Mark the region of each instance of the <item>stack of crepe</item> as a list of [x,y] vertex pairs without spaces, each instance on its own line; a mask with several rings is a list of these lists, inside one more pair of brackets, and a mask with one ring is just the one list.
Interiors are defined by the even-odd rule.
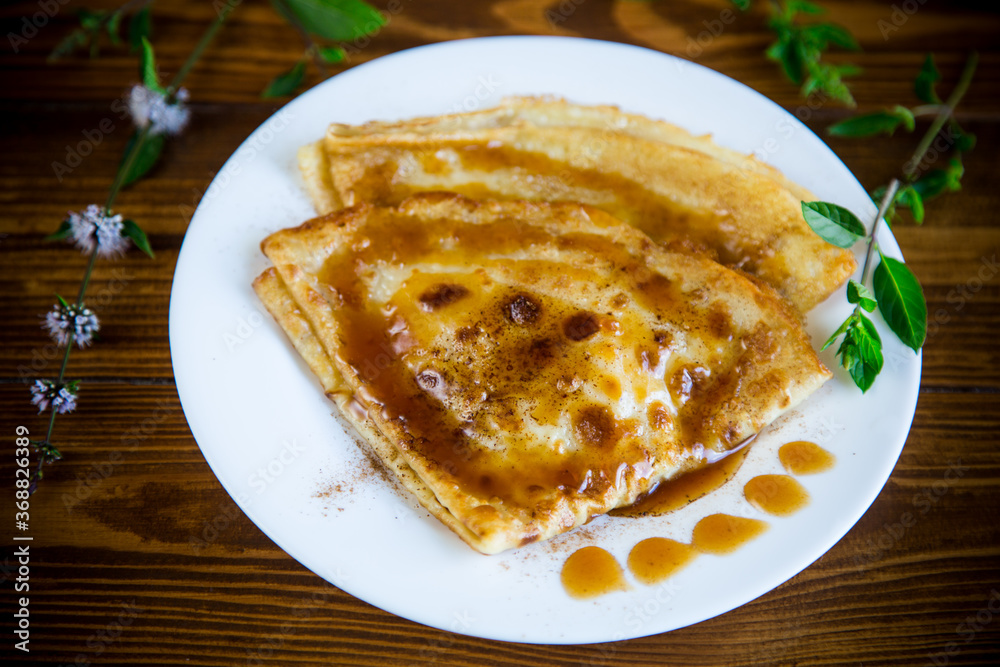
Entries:
[[816,238],[801,218],[798,202],[809,195],[771,168],[665,123],[603,107],[587,107],[550,99],[517,98],[485,111],[362,126],[332,125],[323,139],[300,150],[300,168],[321,217],[269,236],[261,246],[274,265],[257,279],[254,288],[331,397],[379,458],[434,516],[475,549],[486,554],[553,537],[617,507],[631,504],[658,484],[723,457],[804,399],[830,377],[802,329],[801,314],[831,294],[855,269],[853,256]]

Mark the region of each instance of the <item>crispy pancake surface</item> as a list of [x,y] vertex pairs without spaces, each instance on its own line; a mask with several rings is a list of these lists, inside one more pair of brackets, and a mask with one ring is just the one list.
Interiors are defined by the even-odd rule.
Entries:
[[701,256],[667,252],[638,231],[595,208],[566,203],[478,202],[451,193],[415,195],[394,208],[361,204],[270,235],[261,246],[276,268],[260,275],[254,287],[333,398],[381,458],[430,511],[479,552],[494,553],[561,533],[613,508],[629,504],[660,481],[700,466],[732,449],[820,386],[830,375],[816,357],[794,311],[767,286]]
[[787,180],[780,172],[749,157],[718,146],[707,137],[695,137],[680,128],[606,106],[583,106],[545,98],[512,98],[493,109],[390,123],[374,122],[359,126],[332,124],[324,140],[301,149],[300,166],[317,209],[322,213],[363,202],[395,205],[417,191],[445,190],[483,199],[518,199],[581,202],[595,206],[642,230],[659,243],[679,243],[703,250],[727,265],[746,270],[774,287],[804,313],[835,291],[857,268],[852,253],[826,243],[810,230],[802,218],[799,201],[813,198],[807,191]]

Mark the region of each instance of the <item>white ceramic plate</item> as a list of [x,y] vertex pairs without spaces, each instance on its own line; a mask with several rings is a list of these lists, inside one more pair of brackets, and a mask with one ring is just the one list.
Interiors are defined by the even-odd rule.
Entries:
[[[836,156],[795,117],[747,87],[701,66],[642,48],[573,38],[502,37],[443,43],[402,52],[350,69],[295,99],[254,132],[223,167],[200,204],[187,233],[177,265],[170,307],[170,341],[177,388],[193,434],[220,482],[251,519],[291,556],[334,585],[380,608],[430,626],[481,637],[535,643],[589,643],[650,635],[696,623],[747,603],[797,574],[834,545],[866,511],[888,478],[902,448],[915,409],[921,358],[909,351],[878,321],[885,347],[886,369],[864,399],[843,371],[800,408],[761,434],[734,482],[671,515],[640,520],[604,517],[555,540],[487,558],[470,550],[373,466],[363,455],[309,371],[254,296],[250,282],[267,265],[258,244],[270,232],[300,223],[314,214],[296,167],[296,149],[320,137],[328,123],[403,118],[489,106],[513,94],[556,94],[581,103],[608,103],[714,136],[719,144],[762,157],[822,198],[849,207],[867,221],[877,212],[862,188]],[[702,556],[662,585],[647,587],[628,577],[632,589],[584,601],[568,597],[560,585],[560,569],[567,556],[582,546],[598,544],[624,564],[631,547],[648,536],[665,536],[688,542],[695,521],[716,511],[765,518],[771,526],[765,534],[730,556]],[[809,506],[789,518],[761,517],[742,497],[742,484],[754,474],[782,471],[775,452],[782,443],[801,439],[816,441],[838,457],[833,470],[800,479],[813,498]],[[821,343],[850,310],[839,294],[808,316],[813,343]],[[883,251],[899,258],[898,246],[884,225],[879,240]],[[837,365],[830,349],[822,357],[831,368]]]

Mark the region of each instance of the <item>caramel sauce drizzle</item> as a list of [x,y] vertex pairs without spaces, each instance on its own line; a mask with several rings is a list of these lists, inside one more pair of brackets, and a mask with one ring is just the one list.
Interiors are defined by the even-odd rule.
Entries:
[[768,527],[767,523],[758,519],[739,517],[721,513],[717,513],[705,517],[696,524],[692,536],[692,546],[703,553],[714,554],[726,554],[734,551],[763,533]]
[[777,516],[788,516],[798,511],[808,504],[809,494],[801,484],[792,477],[785,475],[759,475],[749,480],[744,487],[744,496],[751,505],[766,513]]
[[808,441],[796,441],[783,445],[779,450],[779,459],[786,470],[795,475],[807,475],[819,473],[830,469],[837,460],[833,454],[813,443]]
[[[721,251],[720,261],[751,271],[749,256],[760,249],[737,248],[726,235],[715,230],[719,228],[718,220],[725,212],[703,213],[655,193],[632,179],[604,169],[588,169],[576,167],[565,161],[555,159],[542,152],[523,150],[507,145],[485,145],[456,142],[450,146],[456,153],[465,171],[489,174],[499,170],[514,170],[536,175],[536,181],[525,185],[529,192],[533,186],[542,189],[536,194],[547,199],[564,199],[592,204],[637,227],[658,242],[686,239]],[[469,196],[482,196],[483,183],[468,183],[469,192],[465,192],[462,185],[448,188]],[[490,198],[496,198],[498,193],[490,191]]]
[[749,449],[745,447],[703,468],[685,474],[677,478],[663,482],[632,505],[612,510],[609,514],[616,516],[638,517],[662,515],[678,509],[704,496],[721,487],[735,475],[745,459]]
[[696,557],[697,551],[692,545],[661,537],[653,537],[641,541],[633,547],[628,558],[628,567],[637,580],[646,585],[651,585],[666,579],[684,567]]
[[[639,583],[650,585],[663,581],[685,567],[701,553],[720,555],[732,553],[768,530],[767,521],[718,513],[703,517],[695,526],[690,544],[662,537],[653,537],[642,540],[632,548],[627,561],[628,569]],[[697,498],[717,489],[731,479],[745,458],[749,448],[744,448],[709,466],[665,483],[632,506],[611,511],[613,515],[636,517],[661,514],[683,507]],[[808,502],[809,494],[798,481],[787,475],[756,475],[744,485],[744,495],[747,501],[757,509],[776,516],[788,516],[802,509]],[[779,448],[779,458],[786,469],[796,474],[811,474],[828,469],[835,460],[832,454],[810,442],[797,440]],[[578,580],[588,575],[578,570],[571,575]],[[586,588],[592,591],[600,590],[599,581]],[[582,550],[574,553],[567,561],[573,560]],[[566,587],[565,565],[563,582]],[[606,592],[621,589],[609,588]]]
[[600,547],[588,546],[574,552],[566,561],[561,572],[561,581],[568,594],[573,597],[583,599],[590,598],[621,590],[627,590],[629,586],[624,577],[623,570],[613,555]]
[[[478,285],[470,271],[447,273],[449,284],[427,285],[413,295],[398,291],[384,307],[368,301],[364,273],[383,265],[410,266],[421,262],[442,266],[496,266],[513,261],[503,257],[527,246],[582,249],[616,267],[624,288],[639,305],[680,327],[690,314],[689,299],[667,277],[649,272],[624,246],[595,233],[556,234],[517,220],[472,225],[452,220],[417,221],[405,226],[392,218],[373,215],[360,235],[327,261],[318,278],[333,306],[343,359],[355,371],[363,386],[354,398],[359,408],[401,426],[405,436],[399,446],[431,467],[453,476],[470,495],[530,507],[539,488],[598,497],[629,476],[648,475],[654,454],[635,436],[642,425],[618,420],[603,406],[576,406],[573,422],[576,435],[585,446],[559,457],[532,451],[513,462],[504,452],[476,446],[472,438],[475,415],[466,421],[445,408],[439,397],[449,378],[433,373],[413,373],[403,358],[414,340],[403,312],[422,312],[421,326],[433,326],[433,313],[442,308],[460,308],[472,298],[483,316],[476,329],[498,343],[482,365],[493,370],[487,379],[490,397],[525,395],[544,397],[553,393],[543,370],[552,358],[578,370],[582,377],[600,377],[600,373],[589,359],[590,341],[606,330],[614,334],[618,326],[602,314],[582,313],[545,295],[503,285]],[[735,372],[727,374],[700,369],[698,377],[679,389],[682,406],[673,425],[681,441],[696,451],[717,436],[725,442],[729,434],[707,433],[707,415],[738,379]],[[741,346],[726,330],[720,343],[752,351],[760,348],[756,340]],[[599,386],[612,398],[621,395],[621,386],[607,380]],[[567,407],[539,405],[538,414],[557,414]],[[543,399],[560,402],[564,396]],[[656,332],[647,332],[652,343]],[[615,446],[616,456],[606,455]]]

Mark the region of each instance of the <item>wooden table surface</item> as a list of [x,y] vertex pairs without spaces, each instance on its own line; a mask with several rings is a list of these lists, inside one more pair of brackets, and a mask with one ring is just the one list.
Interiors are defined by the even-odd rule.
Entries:
[[[168,305],[175,262],[194,206],[220,166],[248,134],[282,104],[258,96],[267,80],[293,64],[301,52],[299,37],[261,0],[241,4],[188,80],[195,119],[149,178],[121,194],[115,209],[144,224],[157,253],[154,261],[133,252],[118,262],[99,261],[90,293],[104,324],[100,344],[72,355],[68,374],[85,382],[79,411],[58,421],[55,436],[66,458],[51,468],[31,502],[30,655],[13,650],[12,625],[15,541],[0,553],[5,592],[2,657],[45,664],[273,665],[498,665],[997,664],[1000,659],[1000,349],[1000,283],[998,275],[1000,188],[1000,15],[976,10],[977,2],[914,1],[893,3],[824,1],[832,19],[851,28],[865,50],[837,58],[865,67],[853,87],[861,109],[915,103],[911,82],[927,51],[934,49],[946,85],[954,82],[970,49],[981,52],[980,67],[958,117],[980,140],[967,160],[963,191],[930,203],[924,228],[901,222],[894,232],[925,290],[932,318],[915,421],[899,462],[875,504],[843,539],[812,566],[761,598],[719,617],[674,632],[612,644],[573,646],[510,644],[451,634],[395,617],[325,583],[277,547],[238,510],[202,458],[178,403],[168,346]],[[76,56],[51,65],[44,57],[73,25],[73,5],[59,2],[56,14],[14,53],[6,44],[0,55],[2,85],[0,248],[0,422],[11,446],[0,464],[12,498],[14,428],[22,424],[38,435],[47,423],[29,406],[28,381],[55,376],[60,362],[38,323],[57,293],[75,294],[86,260],[68,245],[43,242],[67,212],[104,199],[130,128],[109,105],[135,80],[136,62],[124,49],[109,48],[96,61]],[[804,104],[797,91],[761,53],[770,41],[762,6],[734,20],[699,54],[688,45],[730,6],[723,0],[638,2],[601,0],[460,2],[421,0],[412,2],[339,71],[392,52],[434,42],[487,35],[534,34],[574,35],[634,44],[694,59],[752,87],[792,111]],[[174,73],[214,14],[210,2],[157,2],[154,40],[163,72]],[[864,185],[875,186],[896,174],[917,140],[900,134],[893,138],[828,141]],[[58,181],[52,167],[106,118],[112,125],[78,167]],[[46,3],[23,1],[0,9],[8,34]],[[807,124],[817,132],[850,112],[825,104],[808,114]],[[192,544],[215,520],[218,531],[199,549]],[[4,501],[9,529],[14,535],[12,501]],[[546,19],[546,9],[566,14],[557,24]],[[908,512],[917,519],[902,531],[897,526]],[[883,36],[885,21],[899,28]],[[956,465],[964,474],[945,476]]]

